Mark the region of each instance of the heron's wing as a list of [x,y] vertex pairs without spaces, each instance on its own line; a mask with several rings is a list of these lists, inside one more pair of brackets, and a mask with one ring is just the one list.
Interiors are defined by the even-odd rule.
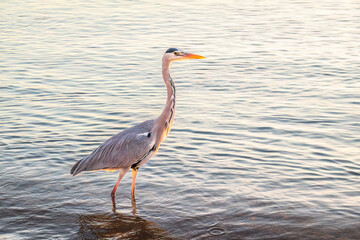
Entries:
[[155,143],[154,134],[150,132],[155,121],[151,120],[139,124],[133,127],[127,129],[113,136],[102,144],[89,155],[76,163],[71,170],[71,174],[75,175],[83,171],[89,171],[103,169],[116,169],[124,167],[129,167],[145,158],[152,150]]

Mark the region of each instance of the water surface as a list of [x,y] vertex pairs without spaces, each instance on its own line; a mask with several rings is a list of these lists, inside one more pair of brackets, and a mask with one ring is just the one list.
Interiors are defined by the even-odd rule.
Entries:
[[[24,1],[1,1],[0,6],[0,153],[0,239],[6,239],[316,239],[356,239],[360,237],[360,104],[359,61],[360,8],[357,1],[217,1],[205,0],[194,3],[190,1],[50,1],[46,2]],[[91,172],[73,178],[69,173],[72,165],[118,131],[145,120],[157,117],[165,104],[166,92],[161,76],[161,56],[168,47],[176,47],[208,57],[203,60],[174,63],[171,70],[177,89],[177,109],[173,129],[155,157],[140,169],[137,180],[136,206],[130,200],[131,173],[125,176],[117,192],[118,213],[111,212],[110,192],[117,179],[117,173]]]

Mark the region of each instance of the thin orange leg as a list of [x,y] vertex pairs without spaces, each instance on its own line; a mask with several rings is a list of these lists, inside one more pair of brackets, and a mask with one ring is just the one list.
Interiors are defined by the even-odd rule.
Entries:
[[132,181],[131,196],[133,200],[135,197],[135,182],[138,171],[139,168],[132,168]]
[[116,209],[115,200],[116,191],[119,184],[121,180],[127,172],[130,169],[128,168],[121,168],[120,171],[117,181],[110,195],[111,197],[113,208],[114,211]]

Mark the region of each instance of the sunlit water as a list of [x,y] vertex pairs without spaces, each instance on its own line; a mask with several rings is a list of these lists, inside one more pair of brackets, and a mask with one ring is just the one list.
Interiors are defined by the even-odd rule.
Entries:
[[[102,239],[360,239],[360,73],[360,17],[359,1],[210,1],[111,1],[5,1],[0,2],[0,152],[0,239]],[[208,57],[201,60],[174,63],[171,70],[177,89],[177,110],[172,131],[156,156],[140,169],[137,180],[136,205],[132,205],[130,196],[131,174],[125,176],[117,192],[118,213],[111,212],[110,192],[117,179],[117,173],[87,172],[73,178],[69,172],[72,165],[118,131],[144,120],[155,118],[162,110],[167,94],[161,77],[161,56],[168,47],[176,47]]]

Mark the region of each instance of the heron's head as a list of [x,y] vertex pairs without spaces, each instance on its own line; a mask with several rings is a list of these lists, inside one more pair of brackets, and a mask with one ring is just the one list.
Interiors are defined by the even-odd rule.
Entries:
[[165,53],[163,59],[164,60],[169,62],[181,60],[192,59],[202,59],[206,57],[190,53],[185,52],[180,49],[176,48],[169,48]]

